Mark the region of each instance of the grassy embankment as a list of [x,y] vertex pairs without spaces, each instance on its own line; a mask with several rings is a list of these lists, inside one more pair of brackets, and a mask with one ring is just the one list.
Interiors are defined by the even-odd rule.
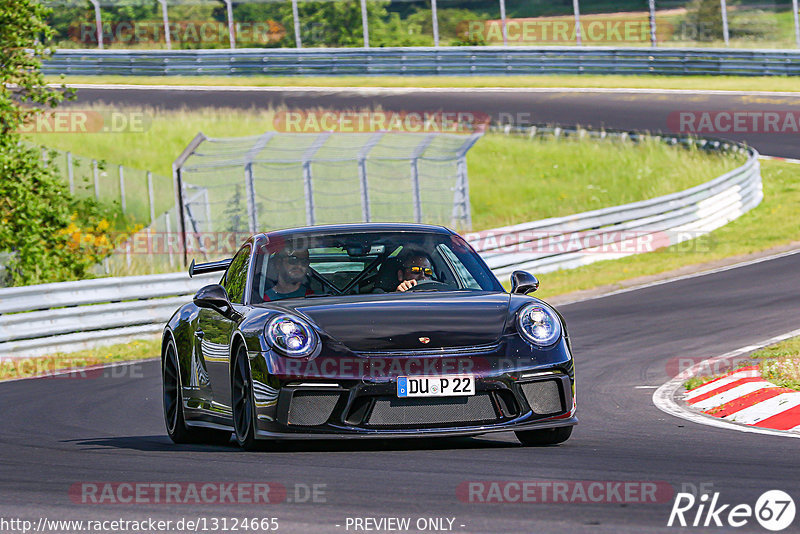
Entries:
[[[750,355],[748,361],[741,362],[738,366],[753,365],[758,365],[762,376],[766,380],[780,387],[790,388],[796,390],[800,390],[800,337],[795,337],[761,349]],[[722,375],[710,375],[693,377],[687,380],[684,384],[685,389],[689,390],[694,389],[717,378]]]
[[176,85],[193,86],[335,87],[436,88],[592,88],[615,89],[623,88],[644,89],[715,90],[739,91],[800,92],[800,85],[795,78],[779,76],[756,77],[716,76],[681,76],[593,75],[582,75],[490,76],[331,76],[244,76],[238,77],[188,76],[85,76],[47,77],[51,83],[84,84]]
[[[573,213],[672,192],[703,182],[731,168],[736,162],[699,152],[668,147],[657,143],[637,145],[616,142],[597,144],[545,140],[535,141],[492,135],[481,140],[469,154],[468,160],[475,229],[483,229],[511,223]],[[701,239],[666,248],[653,253],[597,263],[577,269],[541,275],[542,288],[537,295],[545,297],[620,282],[634,277],[665,272],[681,267],[764,250],[800,239],[800,229],[796,226],[797,208],[800,203],[800,166],[778,161],[764,161],[762,165],[765,198],[761,205],[737,220]],[[268,129],[269,118],[255,113],[208,111],[198,113],[154,114],[150,129],[146,133],[86,136],[64,135],[39,135],[34,140],[40,143],[135,166],[146,160],[154,171],[166,173],[173,158],[200,128],[211,136],[230,136],[256,133]],[[126,346],[108,347],[89,352],[51,357],[52,362],[64,361],[64,367],[96,364],[100,362],[154,356],[158,355],[157,342],[144,342],[133,350]],[[13,368],[0,374],[3,379],[19,376]]]

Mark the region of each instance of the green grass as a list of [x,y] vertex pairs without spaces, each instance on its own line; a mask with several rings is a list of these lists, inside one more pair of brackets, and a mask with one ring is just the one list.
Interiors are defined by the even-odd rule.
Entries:
[[762,174],[764,190],[764,199],[760,205],[737,219],[703,237],[649,253],[596,263],[575,269],[547,273],[540,276],[541,287],[536,296],[548,297],[601,286],[617,286],[621,282],[632,278],[663,273],[687,266],[711,262],[726,258],[759,252],[800,240],[800,227],[797,223],[800,213],[800,165],[777,161],[762,161]]
[[[613,141],[576,141],[526,138],[489,133],[472,148],[467,156],[474,229],[479,230],[544,218],[565,215],[653,197],[681,190],[706,181],[731,169],[742,162],[732,157],[668,146],[655,140],[638,144]],[[163,177],[157,185],[160,212],[173,205],[171,163],[199,130],[212,137],[252,135],[272,129],[273,111],[208,110],[169,112],[148,110],[150,129],[141,133],[95,134],[37,134],[31,138],[36,143],[98,158],[136,168],[147,167]],[[128,198],[147,198],[144,180],[126,181]],[[106,180],[115,183],[116,175],[112,172]]]
[[752,357],[758,359],[762,377],[778,386],[800,390],[800,337],[795,337],[755,352]]
[[719,377],[717,376],[700,376],[698,377],[693,377],[685,381],[683,385],[686,390],[689,391],[701,386]]
[[795,77],[772,76],[764,77],[708,76],[570,75],[510,76],[356,76],[299,76],[295,77],[279,76],[216,77],[212,76],[88,76],[47,77],[51,83],[85,84],[181,85],[220,86],[341,87],[374,87],[471,88],[494,87],[523,88],[629,88],[652,89],[717,90],[741,91],[800,92],[800,83]]
[[69,353],[58,353],[35,358],[5,359],[0,359],[0,380],[16,379],[44,375],[50,375],[64,369],[78,369],[91,366],[125,361],[146,359],[158,357],[160,353],[160,339],[148,339],[146,340],[136,340],[129,343],[95,348]]

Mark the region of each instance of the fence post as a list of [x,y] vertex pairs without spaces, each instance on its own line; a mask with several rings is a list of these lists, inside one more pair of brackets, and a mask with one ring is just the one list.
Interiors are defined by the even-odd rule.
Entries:
[[650,29],[651,47],[657,47],[656,27],[655,8],[655,0],[649,0],[650,22]]
[[124,175],[123,166],[119,164],[118,168],[120,191],[120,195],[121,207],[123,214],[126,212],[126,200],[124,179]]
[[161,4],[162,12],[162,16],[165,35],[165,42],[167,49],[171,49],[171,36],[169,28],[168,9],[167,4],[167,0],[157,0]]
[[[471,230],[471,210],[469,194],[468,178],[466,158],[466,154],[482,136],[484,132],[478,132],[471,135],[459,148],[457,152],[457,182],[452,213],[452,220],[451,224],[456,227],[456,222],[460,218],[465,226],[461,229]],[[458,216],[459,209],[462,213]]]
[[422,218],[421,193],[419,181],[419,175],[418,160],[436,136],[436,134],[428,134],[419,145],[416,146],[411,155],[411,176],[413,201],[414,219],[416,223],[422,223]]
[[725,46],[729,46],[729,33],[727,13],[726,0],[720,0],[721,10],[722,23],[723,27],[723,35]]
[[154,193],[153,189],[152,172],[147,170],[147,182],[149,202],[150,216],[150,226],[154,225],[155,221],[155,212]]
[[226,5],[227,19],[229,37],[230,49],[236,49],[235,27],[235,23],[232,8],[232,0],[225,0]]
[[43,165],[44,169],[48,167],[47,149],[43,147],[41,149],[41,158]]
[[74,194],[74,174],[72,158],[72,154],[68,151],[66,154],[66,162],[67,170],[69,185],[69,190],[71,195]]
[[503,45],[508,47],[508,35],[506,17],[506,11],[505,0],[499,0],[501,21],[501,25],[503,38]]
[[97,160],[93,159],[92,158],[93,179],[94,183],[94,187],[95,199],[99,201],[99,177],[98,164]]
[[97,35],[98,45],[99,50],[104,48],[102,20],[99,1],[97,0],[90,0],[94,8],[95,14],[95,22]]
[[372,135],[368,142],[360,149],[358,156],[358,169],[360,186],[362,209],[362,218],[364,222],[371,222],[371,214],[369,196],[367,175],[366,166],[366,159],[369,152],[380,140],[384,135],[383,131]]
[[800,48],[800,21],[798,17],[798,0],[792,0],[793,12],[794,27],[796,43],[797,47]]
[[254,179],[252,171],[252,161],[245,164],[245,188],[248,214],[249,232],[254,235],[257,231],[258,225],[256,203],[255,194]]
[[368,18],[368,14],[366,0],[361,0],[361,14],[362,18],[363,38],[363,44],[364,48],[369,48],[369,37]]
[[576,44],[580,46],[582,43],[582,38],[580,28],[580,13],[579,0],[573,0],[573,5],[575,24]]
[[257,232],[259,226],[255,191],[254,178],[252,170],[252,161],[265,147],[276,132],[267,132],[258,138],[254,144],[248,151],[244,157],[245,163],[245,193],[247,196],[247,201],[249,230],[252,235]]
[[438,21],[437,4],[437,0],[431,0],[432,14],[432,24],[433,30],[434,46],[437,47],[439,46],[439,34]]
[[306,210],[306,220],[308,225],[312,225],[316,224],[316,219],[313,192],[313,180],[311,168],[312,159],[315,154],[330,136],[332,132],[326,132],[318,135],[310,146],[303,155],[302,160],[304,191]]
[[296,48],[302,48],[302,41],[300,33],[300,26],[299,13],[298,9],[297,0],[291,0],[292,8],[293,20],[295,36]]

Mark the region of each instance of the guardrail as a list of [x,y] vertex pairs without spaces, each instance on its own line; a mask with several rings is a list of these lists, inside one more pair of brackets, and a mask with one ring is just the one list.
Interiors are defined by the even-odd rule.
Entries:
[[57,352],[70,352],[98,345],[123,342],[159,333],[176,309],[189,300],[198,289],[217,280],[219,275],[207,275],[190,278],[185,272],[169,274],[98,279],[17,287],[0,289],[0,357],[35,356]]
[[[553,218],[466,235],[498,277],[505,277],[514,270],[525,269],[539,273],[583,265],[596,261],[631,255],[624,248],[629,241],[650,237],[660,247],[691,239],[724,225],[759,204],[763,197],[758,152],[742,145],[714,140],[657,136],[662,142],[690,144],[713,150],[738,150],[749,156],[744,165],[708,182],[683,191],[647,200],[564,217]],[[184,272],[170,274],[112,278],[0,289],[0,357],[34,356],[56,352],[69,352],[96,345],[120,343],[158,333],[174,311],[201,287],[215,281],[220,275],[210,274],[190,279]],[[592,131],[578,128],[532,126],[525,128],[501,128],[508,135],[540,136],[615,137],[637,141],[647,135],[627,132]],[[614,253],[597,253],[594,244],[600,242],[604,247],[615,246],[621,251]]]
[[626,48],[569,46],[565,47],[429,47],[339,48],[147,51],[131,50],[57,50],[50,60],[44,61],[43,72],[49,75],[133,75],[150,76],[173,75],[389,75],[611,74],[795,76],[800,74],[800,50],[767,50],[692,48]]
[[[716,150],[734,150],[746,153],[749,158],[743,165],[710,181],[683,191],[643,201],[568,216],[547,219],[470,234],[467,238],[498,277],[504,277],[518,269],[535,271],[540,273],[577,267],[598,261],[618,258],[637,253],[637,248],[669,246],[698,237],[730,222],[759,204],[763,197],[758,153],[755,149],[731,142],[687,137],[654,136],[659,140],[672,144],[695,144],[702,148]],[[529,136],[552,135],[629,138],[635,141],[644,134],[539,127],[533,126],[526,128],[505,128],[506,133]]]

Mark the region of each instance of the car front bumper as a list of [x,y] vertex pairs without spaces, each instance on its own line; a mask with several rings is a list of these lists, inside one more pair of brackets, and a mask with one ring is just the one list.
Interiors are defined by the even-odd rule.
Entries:
[[[577,423],[573,363],[568,347],[564,344],[543,357],[511,359],[488,354],[481,355],[478,361],[472,354],[466,357],[475,380],[475,395],[454,397],[426,397],[398,398],[397,390],[397,374],[387,373],[376,376],[354,376],[350,373],[333,372],[325,374],[302,373],[296,376],[275,373],[268,353],[250,354],[256,415],[256,437],[266,439],[312,439],[464,436],[503,431],[516,431],[570,426]],[[457,363],[464,363],[463,354]]]

